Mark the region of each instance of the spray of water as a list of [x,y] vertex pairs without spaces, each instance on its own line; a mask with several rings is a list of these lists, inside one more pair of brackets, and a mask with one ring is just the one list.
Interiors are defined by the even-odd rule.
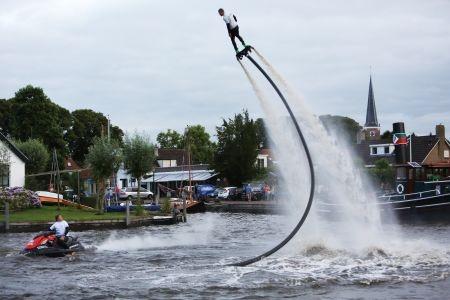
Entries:
[[196,222],[192,222],[187,226],[181,226],[175,229],[175,228],[170,232],[162,231],[160,227],[150,231],[145,231],[140,234],[134,234],[130,235],[125,232],[125,235],[120,236],[116,233],[111,234],[106,240],[96,247],[98,251],[132,251],[149,249],[162,248],[179,247],[199,245],[206,245],[210,240],[212,231],[215,225],[215,219],[213,216],[208,214],[201,218],[196,220]]
[[[304,100],[300,97],[296,93],[268,61],[260,53],[254,51],[286,95],[308,142],[314,161],[318,186],[317,191],[317,201],[321,202],[322,206],[316,205],[306,225],[301,232],[300,237],[295,244],[306,245],[325,245],[329,247],[359,251],[378,245],[385,238],[380,219],[380,213],[375,203],[376,199],[370,184],[359,168],[355,166],[353,153],[343,139],[334,133],[327,132],[321,122],[308,108]],[[294,128],[279,100],[266,94],[243,64],[241,64],[258,98],[265,113],[267,128],[273,142],[272,146],[277,163],[281,183],[279,189],[284,191],[282,201],[287,207],[289,212],[296,212],[292,217],[292,223],[298,217],[307,200],[309,184],[309,176],[304,151],[296,136]],[[320,212],[318,207],[327,207],[328,213]]]

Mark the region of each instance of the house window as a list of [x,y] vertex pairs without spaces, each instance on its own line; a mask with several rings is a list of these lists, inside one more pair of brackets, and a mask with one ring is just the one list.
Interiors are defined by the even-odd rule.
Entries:
[[257,161],[257,164],[258,168],[265,168],[265,159],[261,158],[260,157]]
[[159,167],[173,167],[177,166],[177,161],[175,160],[158,160],[158,163]]
[[126,188],[128,185],[128,181],[125,177],[125,179],[120,179],[122,187],[122,188]]
[[450,158],[450,151],[448,150],[444,150],[444,158]]
[[389,154],[390,152],[389,146],[385,146],[384,148],[384,152],[385,154]]
[[10,180],[9,165],[4,165],[0,166],[0,187],[9,187]]
[[372,147],[371,150],[371,154],[373,155],[377,155],[377,149],[378,151],[377,147]]

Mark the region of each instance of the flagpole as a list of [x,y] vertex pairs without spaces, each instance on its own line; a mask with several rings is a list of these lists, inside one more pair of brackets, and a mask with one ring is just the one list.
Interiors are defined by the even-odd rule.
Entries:
[[410,134],[410,138],[409,140],[410,146],[410,150],[409,148],[410,152],[409,150],[410,154],[409,152],[410,156],[410,162],[414,161],[412,159],[412,134]]

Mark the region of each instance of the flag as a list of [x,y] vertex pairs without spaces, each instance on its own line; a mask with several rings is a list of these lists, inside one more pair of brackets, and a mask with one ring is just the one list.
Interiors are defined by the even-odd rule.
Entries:
[[394,133],[393,137],[393,141],[394,145],[404,145],[408,144],[408,142],[407,135],[404,133]]

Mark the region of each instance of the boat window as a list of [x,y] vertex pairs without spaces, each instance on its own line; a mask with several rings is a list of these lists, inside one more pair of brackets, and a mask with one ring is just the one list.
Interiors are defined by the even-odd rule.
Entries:
[[400,167],[398,168],[397,169],[397,173],[396,175],[397,179],[405,179],[407,178],[407,174],[406,170],[407,171],[405,167]]

